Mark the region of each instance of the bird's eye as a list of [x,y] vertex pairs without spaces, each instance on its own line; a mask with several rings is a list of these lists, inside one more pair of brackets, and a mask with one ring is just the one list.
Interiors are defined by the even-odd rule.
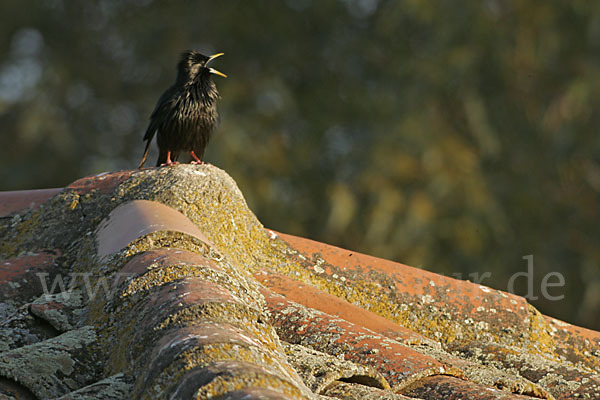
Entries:
[[200,71],[203,66],[199,64],[194,64],[191,68],[191,70],[192,74],[196,74],[200,72]]

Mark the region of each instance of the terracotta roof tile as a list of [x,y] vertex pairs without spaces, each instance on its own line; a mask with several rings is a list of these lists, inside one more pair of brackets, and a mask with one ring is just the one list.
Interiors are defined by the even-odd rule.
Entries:
[[46,189],[30,190],[6,192],[0,192],[0,217],[4,217],[14,212],[36,207],[45,201],[63,190],[61,187],[57,189]]
[[254,274],[257,280],[274,292],[282,295],[291,300],[310,308],[314,308],[331,315],[339,317],[349,322],[354,323],[405,344],[423,344],[439,347],[439,343],[371,312],[366,311],[357,306],[330,294],[322,291],[310,284],[305,283],[281,274],[266,270],[261,270]]
[[505,391],[490,387],[479,385],[468,381],[462,380],[449,376],[437,375],[435,376],[430,376],[420,380],[409,387],[403,393],[414,398],[419,398],[425,400],[436,400],[442,398],[448,400],[476,399],[495,400],[517,400],[530,399],[532,397],[508,393]]
[[263,290],[272,319],[280,338],[286,341],[303,345],[332,355],[343,355],[346,359],[359,364],[371,366],[380,372],[387,380],[392,388],[397,389],[410,384],[426,376],[438,374],[453,374],[462,375],[460,371],[447,368],[436,360],[399,343],[353,323],[295,303],[282,296],[271,293],[267,290]]
[[136,239],[153,232],[174,230],[191,235],[208,244],[211,243],[202,232],[188,219],[182,214],[172,208],[157,202],[144,200],[135,200],[113,210],[107,219],[99,226],[97,234],[98,240],[98,254],[101,258],[115,253]]
[[66,187],[66,188],[74,191],[80,194],[85,194],[97,190],[105,194],[111,193],[116,187],[131,177],[134,171],[129,170],[123,171],[108,173],[102,173],[97,175],[85,177],[77,180]]
[[53,281],[56,274],[60,272],[60,268],[56,261],[60,254],[59,250],[24,255],[19,257],[0,260],[0,289],[0,301],[27,301],[39,296],[44,293],[44,289],[43,284],[47,284]]
[[125,276],[131,278],[145,274],[148,270],[163,271],[169,268],[173,269],[179,266],[186,266],[203,265],[216,270],[222,270],[220,267],[210,260],[196,253],[190,251],[174,248],[160,248],[145,251],[136,255],[130,259],[120,272]]
[[[395,304],[396,321],[410,325],[429,335],[447,342],[465,339],[457,335],[472,336],[484,331],[507,341],[520,341],[521,333],[529,328],[529,306],[524,298],[477,284],[455,279],[379,258],[366,255],[306,239],[280,233],[276,234],[297,251],[300,258],[309,261],[307,265],[332,280],[342,280],[345,286],[362,285],[366,282],[375,287],[372,298],[381,299],[384,295]],[[402,313],[411,309],[426,313],[433,307],[435,315],[443,315],[446,320],[460,325],[458,330],[438,318],[419,318],[413,321],[403,321]],[[377,310],[366,302],[363,307]]]
[[315,393],[324,395],[328,388],[342,382],[359,384],[366,387],[384,390],[390,389],[389,383],[375,368],[365,365],[357,364],[339,357],[332,355],[301,345],[284,342],[284,346],[288,360],[295,369],[301,376],[306,385]]
[[582,363],[590,366],[594,371],[600,371],[600,353],[598,350],[600,347],[600,332],[594,331],[567,323],[550,317],[544,316],[545,321],[547,322],[551,330],[551,335],[556,338],[555,341],[557,347],[556,352],[561,356],[574,363]]
[[[64,189],[2,193],[0,221],[0,314],[0,392],[41,397],[117,399],[122,398],[245,398],[304,399],[326,396],[344,399],[454,399],[599,398],[600,334],[541,315],[521,297],[370,256],[264,229],[252,214],[232,179],[213,165],[182,165],[175,167],[116,172],[80,179]],[[46,288],[39,279],[39,272],[46,274]],[[43,295],[54,284],[54,294]]]
[[491,363],[499,363],[503,369],[520,371],[521,376],[544,387],[558,398],[575,398],[593,394],[596,398],[600,398],[600,375],[580,367],[567,363],[559,363],[554,360],[552,353],[545,356],[533,356],[525,354],[521,349],[500,346],[493,343],[479,343],[470,345],[456,346],[452,350],[464,354],[471,353],[473,348],[477,348],[481,353],[477,356],[482,362]]
[[352,400],[356,399],[369,400],[414,400],[414,397],[409,397],[399,394],[393,393],[389,391],[380,389],[370,386],[366,386],[362,384],[352,383],[341,381],[337,381],[333,383],[323,391],[322,395],[337,399]]

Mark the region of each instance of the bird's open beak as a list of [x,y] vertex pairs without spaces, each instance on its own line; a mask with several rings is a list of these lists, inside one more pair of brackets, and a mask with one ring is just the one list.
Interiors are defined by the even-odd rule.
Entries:
[[[214,74],[227,78],[227,75],[213,68],[208,68],[208,71],[213,74]],[[225,54],[223,53],[216,53],[218,54],[211,55],[206,62],[205,65],[212,61],[214,59],[223,55]]]

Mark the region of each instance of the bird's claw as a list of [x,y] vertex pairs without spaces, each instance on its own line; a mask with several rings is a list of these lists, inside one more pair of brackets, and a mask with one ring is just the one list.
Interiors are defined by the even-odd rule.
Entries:
[[163,163],[159,166],[162,167],[167,166],[171,166],[179,164],[179,162],[177,161],[168,161],[170,162]]

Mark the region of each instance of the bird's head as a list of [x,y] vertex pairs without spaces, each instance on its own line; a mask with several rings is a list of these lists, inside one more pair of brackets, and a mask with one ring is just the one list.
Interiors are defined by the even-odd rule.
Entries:
[[189,79],[190,78],[208,77],[212,74],[218,75],[224,77],[228,77],[225,74],[207,65],[216,58],[221,56],[225,53],[218,53],[210,56],[206,56],[196,51],[187,51],[182,54],[178,67],[179,73]]

